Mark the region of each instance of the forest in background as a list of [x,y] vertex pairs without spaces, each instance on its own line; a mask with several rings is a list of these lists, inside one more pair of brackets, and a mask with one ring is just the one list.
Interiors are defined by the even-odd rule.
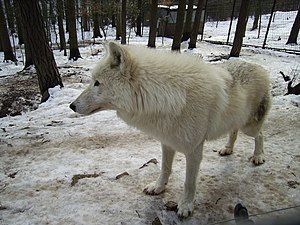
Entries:
[[[296,45],[300,26],[299,0],[224,0],[220,1],[210,0],[186,0],[174,1],[166,0],[162,1],[154,0],[116,0],[112,1],[104,0],[31,0],[24,1],[20,0],[1,0],[0,9],[0,51],[4,51],[4,61],[17,61],[16,54],[16,49],[24,47],[25,51],[24,64],[24,69],[34,65],[37,72],[39,86],[43,102],[47,100],[49,96],[48,89],[58,85],[63,86],[52,51],[53,48],[59,48],[71,60],[76,60],[81,57],[79,47],[79,39],[84,40],[84,36],[80,37],[77,35],[92,31],[93,35],[93,43],[97,37],[106,39],[108,27],[115,28],[115,39],[120,40],[122,44],[126,44],[129,35],[143,36],[143,26],[149,26],[148,47],[155,47],[157,32],[159,4],[169,6],[178,4],[175,29],[171,50],[180,51],[181,41],[188,40],[190,49],[195,48],[199,32],[199,28],[202,22],[203,28],[206,21],[214,21],[231,20],[229,29],[235,30],[231,27],[233,19],[238,18],[231,51],[228,57],[238,57],[242,47],[246,29],[246,25],[249,17],[255,17],[252,29],[260,29],[261,16],[265,13],[270,13],[270,17],[266,37],[275,11],[286,11],[293,10],[298,12],[286,43]],[[195,11],[194,6],[197,6]],[[201,21],[204,12],[204,17]],[[263,47],[266,43],[266,38]]]

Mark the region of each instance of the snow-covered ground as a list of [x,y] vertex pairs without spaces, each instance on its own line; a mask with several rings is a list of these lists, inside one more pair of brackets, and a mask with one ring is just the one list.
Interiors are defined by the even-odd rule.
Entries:
[[[103,45],[91,45],[80,49],[83,58],[75,62],[69,61],[60,51],[54,51],[55,56],[65,87],[61,89],[57,87],[50,90],[51,98],[45,103],[41,104],[37,110],[13,117],[8,116],[0,119],[0,223],[4,225],[13,224],[65,224],[69,225],[88,224],[118,224],[122,225],[151,224],[157,217],[164,224],[236,224],[232,221],[220,223],[218,222],[233,219],[233,209],[236,203],[241,202],[247,206],[251,215],[264,214],[252,217],[256,222],[280,216],[300,215],[300,203],[300,96],[290,95],[284,96],[286,85],[278,71],[288,74],[299,73],[300,67],[300,57],[295,55],[251,48],[243,48],[240,59],[259,64],[270,72],[273,106],[264,128],[266,163],[255,168],[247,159],[252,155],[254,140],[240,133],[234,153],[227,157],[220,157],[217,152],[227,142],[225,137],[205,144],[204,157],[202,162],[198,180],[194,215],[187,219],[179,220],[175,212],[166,210],[165,203],[176,200],[182,191],[185,174],[185,161],[183,155],[178,154],[174,163],[173,173],[166,191],[161,196],[146,196],[142,191],[146,184],[153,181],[159,174],[161,162],[161,152],[159,142],[122,122],[113,111],[105,111],[89,116],[80,116],[69,110],[69,105],[87,85],[90,77],[90,71],[103,55]],[[202,57],[207,61],[230,52],[230,47],[215,45],[203,42],[194,51],[186,50],[186,42],[181,49],[187,53]],[[12,75],[22,69],[22,65],[0,63],[0,76]],[[158,37],[156,47],[160,50],[170,51],[172,40],[164,38],[164,46]],[[147,37],[140,38],[132,37],[129,44],[146,46]],[[294,208],[268,214],[263,213],[290,207]],[[158,163],[148,162],[153,158],[157,159]],[[99,55],[91,56],[98,51]]]
[[[266,41],[266,48],[272,48],[290,50],[300,52],[300,45],[286,45],[292,26],[297,14],[297,11],[284,12],[278,11],[273,15]],[[270,17],[270,13],[262,16],[261,21],[261,25],[260,29],[251,30],[253,24],[254,18],[253,16],[248,18],[244,41],[243,39],[243,44],[262,47],[264,42]],[[230,20],[225,21],[220,21],[206,22],[204,29],[204,35],[203,39],[209,41],[218,41],[226,43],[227,41],[230,24]],[[232,26],[230,34],[229,43],[233,42],[237,22],[237,18],[232,21]],[[298,44],[300,41],[300,36],[298,36]]]

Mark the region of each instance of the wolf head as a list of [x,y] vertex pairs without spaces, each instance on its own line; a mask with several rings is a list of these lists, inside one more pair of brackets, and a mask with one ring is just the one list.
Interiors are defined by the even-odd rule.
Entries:
[[[88,88],[69,106],[72,110],[81,114],[90,114],[102,110],[110,109],[137,114],[163,113],[162,114],[170,113],[174,115],[180,114],[182,109],[186,103],[186,91],[182,83],[185,78],[173,79],[179,76],[174,68],[170,73],[170,67],[162,68],[166,61],[171,62],[176,56],[165,53],[163,57],[161,52],[133,46],[129,47],[110,42],[106,47],[106,55],[96,66],[92,73],[92,79]],[[176,60],[180,61],[182,58]]]
[[86,88],[74,102],[69,105],[71,109],[76,112],[84,115],[93,113],[99,111],[109,109],[117,109],[120,105],[122,108],[122,99],[127,96],[127,99],[131,99],[131,89],[129,88],[131,76],[131,58],[126,48],[115,43],[111,42],[105,46],[106,50],[106,54],[104,58],[98,63],[92,72],[92,79],[89,86]]

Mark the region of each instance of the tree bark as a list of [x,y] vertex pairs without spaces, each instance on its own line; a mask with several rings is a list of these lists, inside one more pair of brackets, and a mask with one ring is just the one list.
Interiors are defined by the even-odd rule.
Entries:
[[7,27],[6,21],[5,19],[4,12],[1,1],[0,2],[0,40],[4,54],[4,58],[5,62],[7,60],[16,61],[16,59],[12,49],[9,37],[9,33]]
[[172,47],[171,49],[174,51],[180,51],[181,39],[183,31],[185,17],[186,5],[186,0],[180,0],[179,3],[177,13],[175,29],[175,32],[173,40]]
[[15,2],[15,0],[13,0],[14,11],[16,20],[16,25],[18,37],[19,43],[17,44],[21,45],[24,44],[24,40],[23,31],[21,23],[20,13],[17,5]]
[[299,32],[300,26],[300,6],[299,4],[298,12],[292,27],[288,40],[286,44],[297,44],[297,40]]
[[264,41],[262,47],[264,49],[267,43],[267,39],[269,32],[272,21],[272,18],[274,18],[273,16],[274,14],[277,0],[273,0],[273,5],[271,10],[271,14],[268,22],[267,29],[265,35]]
[[198,0],[198,3],[195,18],[192,30],[189,44],[188,48],[191,49],[196,48],[196,45],[198,33],[201,21],[201,17],[203,8],[205,1],[206,0]]
[[142,31],[141,27],[142,21],[142,0],[138,0],[137,2],[138,14],[136,21],[136,26],[137,28],[136,35],[142,37]]
[[60,51],[64,51],[64,56],[67,56],[66,48],[66,44],[64,28],[63,23],[63,12],[64,14],[63,0],[57,0],[57,18],[59,30],[60,46]]
[[157,10],[158,0],[153,0],[151,1],[150,14],[150,27],[148,43],[148,47],[154,48],[156,47],[155,45],[157,29]]
[[126,5],[127,1],[126,0],[122,0],[122,4],[121,17],[121,25],[122,23],[121,28],[122,26],[121,33],[121,44],[126,44]]
[[63,84],[57,68],[57,67],[51,48],[49,47],[48,40],[46,36],[45,29],[38,0],[15,0],[19,5],[20,11],[22,18],[22,23],[24,28],[24,32],[28,40],[31,53],[35,67],[37,72],[40,91],[42,95],[42,102],[44,102],[49,98],[49,94],[48,89],[54,87],[58,85],[63,87]]
[[82,58],[81,57],[78,47],[77,34],[76,25],[75,6],[75,0],[66,0],[65,3],[66,3],[67,15],[68,20],[69,38],[70,54],[69,59],[73,59],[75,62],[78,58]]
[[94,24],[93,29],[93,38],[97,38],[98,37],[102,38],[103,37],[100,32],[99,15],[100,7],[99,3],[100,4],[97,0],[93,0],[92,5],[92,12],[93,26]]
[[90,31],[89,18],[87,7],[87,0],[82,0],[81,2],[81,6],[82,20],[83,30],[86,31]]
[[257,29],[258,27],[258,25],[259,19],[261,15],[260,15],[261,13],[260,0],[256,0],[256,4],[258,5],[255,6],[254,19],[253,24],[251,29],[252,31]]
[[187,11],[186,16],[184,27],[183,35],[182,36],[182,40],[180,41],[186,41],[190,38],[192,27],[193,8],[194,4],[194,0],[188,0],[188,7]]
[[9,28],[11,33],[15,33],[15,28],[14,24],[15,24],[14,14],[11,6],[11,1],[9,0],[4,0],[4,2],[6,14],[8,25]]
[[249,5],[250,5],[250,0],[242,0],[240,8],[238,20],[236,30],[234,39],[233,46],[230,53],[230,57],[239,57],[243,41],[243,38],[245,34],[247,21]]

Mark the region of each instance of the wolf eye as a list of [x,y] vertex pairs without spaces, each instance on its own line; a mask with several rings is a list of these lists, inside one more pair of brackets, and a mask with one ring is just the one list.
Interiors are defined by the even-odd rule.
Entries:
[[96,80],[94,84],[94,86],[99,86],[100,85],[99,81]]

